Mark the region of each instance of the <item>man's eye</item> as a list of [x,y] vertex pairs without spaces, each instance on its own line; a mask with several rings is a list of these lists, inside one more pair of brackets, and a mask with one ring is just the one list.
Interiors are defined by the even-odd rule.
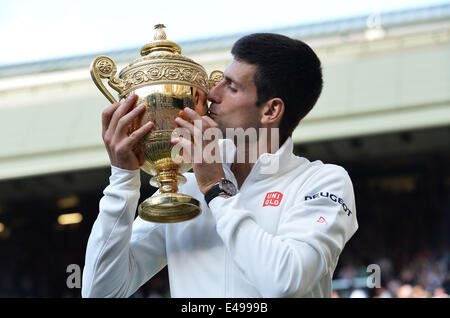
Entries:
[[231,90],[230,91],[234,92],[238,92],[236,91],[238,90],[230,85],[226,86],[229,87],[227,88]]

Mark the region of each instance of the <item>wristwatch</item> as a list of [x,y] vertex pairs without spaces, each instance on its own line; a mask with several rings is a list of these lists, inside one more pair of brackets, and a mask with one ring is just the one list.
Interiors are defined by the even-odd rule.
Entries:
[[205,193],[204,197],[207,204],[209,205],[209,202],[214,198],[220,195],[224,194],[229,196],[233,196],[237,194],[237,190],[235,185],[230,181],[230,180],[223,178],[221,180]]

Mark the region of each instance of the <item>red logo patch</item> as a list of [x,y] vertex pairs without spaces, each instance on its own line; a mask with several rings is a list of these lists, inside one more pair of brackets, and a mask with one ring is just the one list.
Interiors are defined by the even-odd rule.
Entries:
[[326,223],[324,224],[328,225],[327,221],[322,216],[316,221],[319,223]]
[[278,192],[270,192],[268,193],[267,193],[263,204],[263,208],[265,206],[279,206],[279,205],[281,202],[283,195],[282,193]]

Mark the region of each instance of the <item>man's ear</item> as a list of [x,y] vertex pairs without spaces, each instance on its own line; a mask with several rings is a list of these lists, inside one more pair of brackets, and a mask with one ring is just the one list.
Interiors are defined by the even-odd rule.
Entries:
[[278,127],[285,110],[285,105],[282,99],[280,98],[272,98],[265,103],[261,109],[261,123],[263,124],[270,125],[278,122]]

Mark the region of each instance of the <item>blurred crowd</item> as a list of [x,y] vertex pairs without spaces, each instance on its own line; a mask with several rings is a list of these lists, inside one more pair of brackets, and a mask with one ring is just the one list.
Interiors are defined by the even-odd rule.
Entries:
[[338,279],[348,280],[351,287],[347,290],[334,290],[333,297],[338,298],[342,297],[359,298],[450,298],[450,252],[446,251],[436,254],[430,250],[424,250],[411,255],[409,263],[402,265],[399,269],[389,258],[381,258],[375,264],[379,265],[381,281],[378,288],[359,285],[351,286],[351,283],[355,278],[371,276],[371,272],[367,272],[367,268],[363,267],[357,267],[349,263],[344,265],[334,276]]
[[443,182],[445,178],[435,171],[430,174],[431,168],[424,166],[422,174],[416,174],[406,178],[362,178],[354,177],[354,183],[359,229],[344,249],[334,275],[334,279],[342,279],[354,282],[356,277],[368,277],[371,273],[367,271],[369,264],[377,264],[380,269],[380,281],[379,288],[367,288],[365,280],[361,280],[346,290],[335,289],[334,297],[421,298],[445,298],[450,296],[450,185]]

